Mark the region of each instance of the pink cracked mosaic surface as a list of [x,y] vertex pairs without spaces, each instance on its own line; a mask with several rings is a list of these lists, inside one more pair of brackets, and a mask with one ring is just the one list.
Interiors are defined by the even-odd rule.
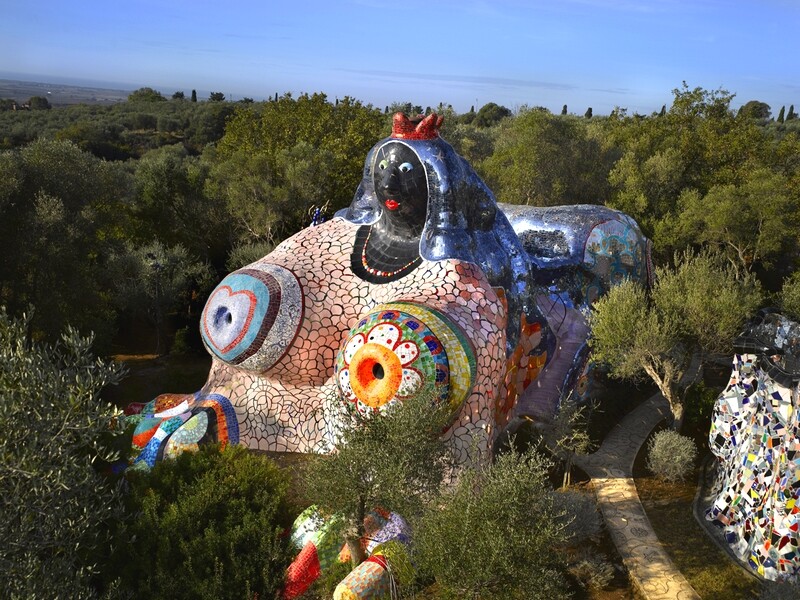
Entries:
[[[505,338],[506,316],[504,307],[478,267],[461,261],[422,262],[413,272],[397,281],[374,285],[357,277],[349,267],[352,242],[358,227],[338,217],[326,223],[306,229],[279,245],[269,256],[231,275],[256,270],[287,270],[299,284],[294,290],[303,298],[284,293],[279,300],[303,307],[302,319],[294,333],[294,321],[288,320],[290,330],[277,341],[269,340],[272,356],[282,352],[281,358],[266,371],[234,367],[216,357],[202,394],[220,394],[233,399],[239,424],[241,442],[254,449],[284,452],[326,452],[332,446],[340,389],[335,373],[336,359],[351,329],[376,309],[406,303],[417,315],[431,308],[439,312],[460,332],[452,335],[468,341],[477,373],[474,384],[455,409],[455,419],[447,434],[463,463],[468,461],[467,450],[476,436],[482,450],[487,451],[495,435],[492,399],[496,397],[498,383],[491,374],[498,372],[505,363]],[[215,318],[214,291],[203,315],[204,321]],[[227,290],[232,285],[224,280],[218,288]],[[241,326],[254,327],[252,319]],[[464,377],[463,372],[450,377]]]

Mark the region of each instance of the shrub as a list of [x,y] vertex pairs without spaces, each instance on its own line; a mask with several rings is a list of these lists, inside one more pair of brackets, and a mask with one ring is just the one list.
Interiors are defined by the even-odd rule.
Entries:
[[179,355],[187,354],[191,351],[191,347],[188,341],[189,337],[188,326],[178,329],[175,333],[172,345],[170,349],[170,354]]
[[226,267],[228,271],[234,271],[256,261],[261,259],[271,252],[274,248],[274,244],[267,242],[256,242],[237,245],[231,251],[226,262]]
[[647,467],[654,474],[671,483],[684,480],[692,470],[697,456],[697,449],[693,440],[672,430],[665,430],[655,434],[648,445]]
[[423,392],[381,413],[363,415],[353,410],[351,416],[353,423],[341,432],[337,450],[334,454],[316,457],[307,467],[304,484],[307,498],[328,514],[341,514],[346,522],[345,539],[351,551],[351,558],[354,567],[365,558],[358,542],[365,534],[364,519],[368,512],[377,507],[396,512],[408,519],[421,513],[425,503],[436,497],[449,464],[449,450],[440,435],[450,409],[445,403],[438,407],[432,400],[431,395]]
[[685,396],[686,411],[685,418],[685,427],[684,431],[693,432],[702,432],[706,435],[709,429],[711,417],[713,409],[720,392],[718,387],[707,385],[704,381],[700,381],[687,389]]
[[590,540],[597,540],[602,533],[603,525],[594,496],[590,493],[568,490],[561,490],[555,493],[556,505],[564,515],[565,528],[563,534],[568,545],[575,546],[582,544]]
[[576,577],[583,587],[595,590],[602,590],[608,587],[614,578],[615,572],[614,566],[602,556],[592,555],[586,555],[568,569],[572,575]]
[[796,320],[800,320],[800,271],[797,271],[783,281],[783,285],[779,296],[781,311],[790,318]]
[[524,454],[513,451],[498,457],[495,464],[483,471],[470,471],[463,473],[457,485],[442,501],[431,506],[415,529],[415,561],[423,575],[433,576],[445,596],[457,598],[558,598],[564,595],[564,579],[557,569],[563,565],[563,559],[556,547],[564,542],[564,528],[555,505],[554,496],[547,483],[547,462],[537,453],[529,451]]
[[130,488],[127,504],[133,521],[120,527],[115,561],[124,588],[139,597],[158,599],[201,598],[272,598],[280,593],[285,571],[291,559],[288,536],[283,535],[293,521],[285,498],[288,485],[287,476],[266,457],[251,453],[241,446],[230,446],[221,451],[215,446],[203,446],[198,453],[184,453],[176,459],[159,462],[151,472],[133,472],[129,474]]
[[70,327],[57,344],[40,344],[29,341],[30,318],[13,319],[0,306],[0,511],[0,578],[3,598],[89,598],[95,595],[89,581],[99,570],[100,557],[108,552],[109,533],[105,523],[114,517],[120,505],[120,496],[117,489],[97,473],[95,465],[115,458],[111,445],[116,437],[110,434],[117,417],[115,410],[100,400],[100,391],[106,384],[118,382],[121,374],[119,367],[96,360],[90,351],[91,338],[82,338]]

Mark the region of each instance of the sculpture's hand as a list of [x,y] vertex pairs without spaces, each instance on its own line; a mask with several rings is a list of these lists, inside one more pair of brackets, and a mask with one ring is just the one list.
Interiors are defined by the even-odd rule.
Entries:
[[147,404],[133,408],[139,413],[127,417],[136,423],[132,441],[134,450],[139,452],[133,462],[133,468],[146,469],[153,467],[157,461],[164,457],[174,457],[185,451],[196,451],[201,444],[210,443],[239,443],[238,423],[232,406],[226,397],[219,394],[163,394]]

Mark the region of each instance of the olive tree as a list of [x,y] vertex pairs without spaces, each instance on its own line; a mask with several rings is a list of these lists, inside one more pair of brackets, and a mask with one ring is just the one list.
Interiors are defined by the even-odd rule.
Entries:
[[328,456],[319,456],[309,466],[305,479],[306,494],[309,500],[320,507],[325,513],[342,515],[345,522],[345,537],[354,567],[366,558],[359,540],[365,535],[364,520],[370,510],[377,507],[397,512],[407,518],[417,515],[426,503],[435,497],[448,469],[449,452],[440,435],[450,407],[436,407],[425,394],[380,413],[365,415],[354,412],[352,425],[343,431],[336,452]]
[[591,334],[590,342],[595,360],[605,365],[613,377],[635,380],[644,377],[651,379],[668,402],[674,419],[673,428],[679,431],[684,415],[683,395],[688,384],[683,378],[693,358],[701,362],[709,354],[729,353],[734,338],[745,321],[760,306],[762,295],[758,282],[750,274],[737,279],[735,270],[716,255],[705,253],[697,255],[686,253],[676,257],[676,268],[658,268],[655,286],[648,291],[639,283],[629,280],[615,287],[595,304],[590,316]]
[[113,292],[118,306],[122,309],[147,318],[155,328],[157,353],[163,352],[162,342],[164,325],[167,314],[182,308],[189,312],[193,297],[202,297],[212,288],[214,277],[209,266],[194,257],[181,245],[168,247],[158,241],[139,247],[127,244],[124,250],[112,256],[111,267],[114,274]]
[[110,541],[107,524],[121,506],[118,490],[98,474],[98,463],[115,459],[111,437],[119,414],[102,400],[99,393],[104,386],[117,383],[121,374],[120,367],[95,359],[90,351],[91,337],[81,337],[69,327],[57,344],[32,343],[29,334],[31,318],[14,319],[0,307],[0,480],[0,507],[4,516],[0,521],[0,577],[5,598],[55,597],[86,598],[95,596],[90,581],[97,572],[100,556],[107,553]]
[[[798,216],[796,201],[789,178],[766,168],[759,168],[751,171],[740,185],[733,184],[715,185],[704,195],[695,189],[683,190],[678,199],[679,214],[670,224],[675,233],[674,245],[706,244],[717,248],[727,256],[731,265],[742,271],[752,271],[755,265],[770,267],[782,255],[796,251]],[[671,226],[665,225],[662,229],[665,233]]]

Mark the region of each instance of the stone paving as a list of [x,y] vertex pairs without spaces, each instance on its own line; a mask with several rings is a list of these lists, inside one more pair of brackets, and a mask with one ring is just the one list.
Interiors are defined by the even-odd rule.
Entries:
[[670,599],[691,600],[700,598],[669,557],[655,534],[641,504],[632,474],[633,464],[639,449],[655,426],[670,414],[667,402],[658,394],[645,401],[616,425],[605,439],[597,452],[577,457],[575,461],[590,477],[608,530],[628,570],[634,586],[648,600],[665,600]]

